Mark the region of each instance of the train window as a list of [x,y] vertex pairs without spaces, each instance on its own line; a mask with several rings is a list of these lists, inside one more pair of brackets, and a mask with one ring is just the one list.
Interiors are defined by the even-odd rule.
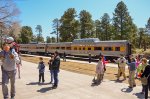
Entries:
[[71,50],[71,47],[68,47],[65,49],[70,50]]
[[115,47],[115,51],[120,51],[120,47]]
[[112,47],[104,47],[104,51],[112,51]]
[[77,50],[77,47],[75,47],[74,50]]
[[88,50],[91,50],[91,48],[88,48]]
[[56,47],[56,49],[59,49],[59,47]]
[[61,47],[62,50],[65,50],[65,47]]
[[85,50],[85,47],[83,47],[83,50]]
[[81,50],[81,48],[78,49]]
[[94,50],[102,50],[102,47],[94,47]]

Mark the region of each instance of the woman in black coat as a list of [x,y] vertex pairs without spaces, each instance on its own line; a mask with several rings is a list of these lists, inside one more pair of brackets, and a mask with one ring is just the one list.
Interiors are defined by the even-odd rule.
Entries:
[[143,76],[147,77],[148,82],[147,85],[144,85],[145,89],[145,99],[148,99],[148,88],[150,91],[150,62],[149,60],[149,65],[147,65],[142,75],[141,76],[141,77],[145,77]]

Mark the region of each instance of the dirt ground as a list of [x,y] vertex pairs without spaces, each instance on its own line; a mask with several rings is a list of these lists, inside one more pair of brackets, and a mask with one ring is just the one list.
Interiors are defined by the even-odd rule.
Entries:
[[[61,61],[60,69],[61,67],[61,69],[73,72],[84,74],[88,75],[93,76],[94,79],[95,71],[95,65],[93,64],[82,63],[72,62],[68,62],[70,61],[65,62]],[[106,65],[106,71],[104,75],[104,79],[108,79],[112,81],[116,81],[116,84],[117,83],[123,83],[121,82],[126,83],[128,83],[128,79],[127,78],[124,82],[123,80],[123,77],[120,78],[120,81],[117,81],[115,80],[118,78],[116,78],[118,70],[117,68],[107,66],[107,63]],[[22,60],[34,63],[38,63],[39,62],[39,58],[38,57],[28,56],[22,56]],[[48,59],[46,58],[44,58],[44,63],[45,61],[46,66],[48,66]],[[137,85],[141,85],[141,84],[140,80],[136,79],[136,83]],[[128,73],[129,75],[127,68],[126,70],[126,74],[128,77]]]

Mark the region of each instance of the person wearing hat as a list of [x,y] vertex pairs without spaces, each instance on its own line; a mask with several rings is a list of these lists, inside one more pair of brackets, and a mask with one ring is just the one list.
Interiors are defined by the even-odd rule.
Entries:
[[118,72],[117,79],[118,81],[121,75],[119,74],[123,74],[124,80],[126,80],[125,68],[126,64],[126,60],[124,56],[122,55],[124,54],[120,54],[120,58],[117,59],[119,60],[114,60],[117,64],[118,62]]
[[19,56],[20,62],[19,64],[15,64],[17,65],[18,73],[18,78],[20,79],[21,78],[20,75],[20,66],[22,65],[21,60],[21,54],[20,56],[21,52],[19,52],[19,47],[17,43],[15,41],[14,43],[14,38],[12,37],[8,37],[6,40],[6,41],[9,45],[10,47],[10,51],[13,52],[13,51],[17,52]]
[[14,43],[14,38],[12,37],[8,37],[6,40],[6,41],[9,45],[11,49],[11,51],[17,51],[15,52],[19,53],[19,46],[15,41]]
[[54,85],[51,87],[55,89],[56,87],[57,89],[58,83],[58,76],[60,65],[60,59],[59,54],[56,50],[54,54],[54,59],[52,63],[52,72],[54,76]]
[[2,62],[2,90],[4,99],[8,99],[9,98],[8,93],[8,86],[9,80],[10,78],[11,92],[10,90],[11,99],[14,99],[15,95],[15,83],[16,67],[16,63],[19,63],[20,61],[18,55],[15,51],[11,52],[13,51],[10,51],[10,46],[7,45],[9,44],[4,44],[3,46],[3,50],[0,52],[0,56],[3,57]]

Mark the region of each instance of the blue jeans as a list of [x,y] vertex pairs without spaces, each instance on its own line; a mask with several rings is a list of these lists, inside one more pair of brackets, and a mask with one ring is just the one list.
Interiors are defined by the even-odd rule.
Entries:
[[51,81],[49,82],[53,82],[54,77],[53,70],[50,70]]
[[10,90],[11,97],[14,97],[15,95],[15,80],[16,70],[10,71],[5,71],[3,68],[2,70],[2,90],[4,99],[7,99],[9,97],[8,94],[8,86],[9,80],[10,78],[11,88],[11,92]]
[[59,70],[53,70],[54,78],[54,85],[58,85],[58,74]]

